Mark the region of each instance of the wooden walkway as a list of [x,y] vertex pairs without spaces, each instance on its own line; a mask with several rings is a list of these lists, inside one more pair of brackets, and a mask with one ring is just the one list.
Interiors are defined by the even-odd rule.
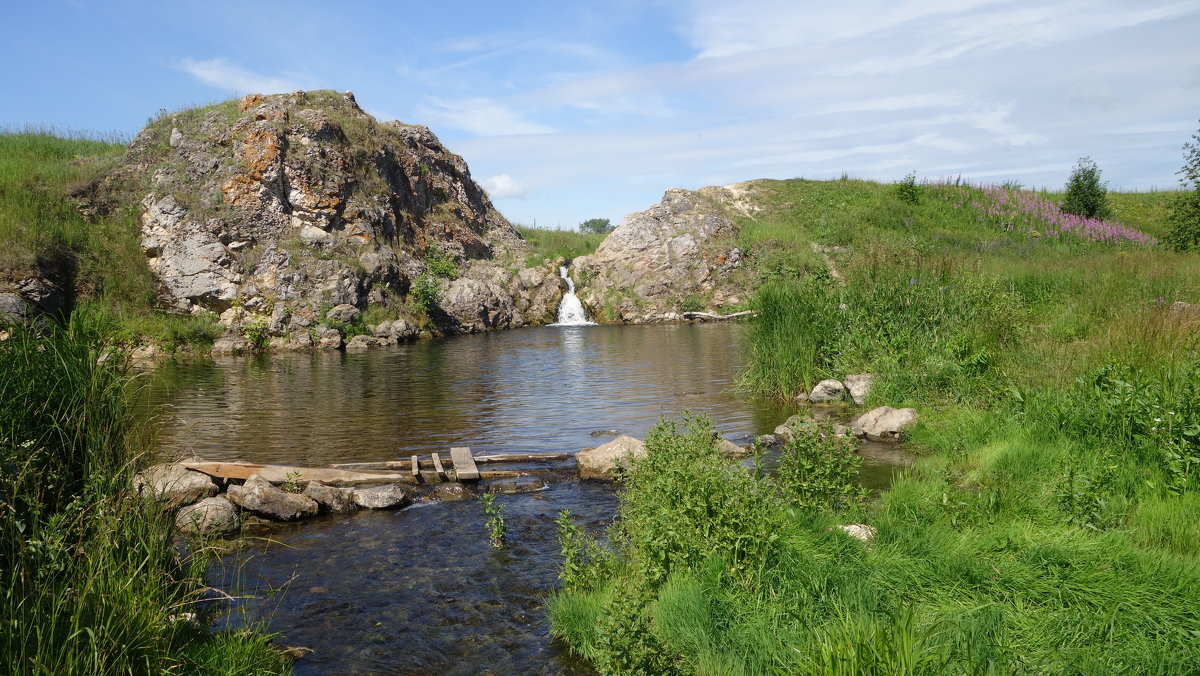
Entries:
[[447,458],[438,452],[412,455],[408,460],[335,464],[318,468],[238,462],[181,462],[184,467],[223,479],[246,479],[255,473],[274,483],[293,481],[318,481],[331,485],[349,485],[369,483],[392,483],[431,484],[535,476],[556,471],[546,468],[480,471],[477,464],[562,462],[571,458],[571,454],[564,453],[544,454],[498,454],[474,456],[469,447],[452,447]]

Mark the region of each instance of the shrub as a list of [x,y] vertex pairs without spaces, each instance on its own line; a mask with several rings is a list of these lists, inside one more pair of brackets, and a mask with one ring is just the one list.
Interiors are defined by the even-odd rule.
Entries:
[[1200,249],[1200,131],[1192,135],[1193,142],[1185,142],[1183,147],[1184,165],[1177,173],[1182,176],[1183,191],[1173,197],[1170,207],[1168,219],[1172,229],[1165,239],[1167,245],[1176,250],[1181,251]]
[[425,253],[425,260],[427,268],[429,274],[437,277],[441,277],[453,280],[457,278],[459,271],[459,266],[451,255],[451,254],[437,247],[429,247]]
[[856,483],[861,462],[856,452],[857,444],[852,438],[835,436],[835,431],[831,423],[815,423],[803,429],[793,429],[793,439],[784,446],[780,455],[776,481],[789,500],[800,507],[823,507],[844,508],[860,501],[865,493]]
[[1073,170],[1067,184],[1064,199],[1060,209],[1064,212],[1085,218],[1104,219],[1112,213],[1107,201],[1107,186],[1099,180],[1101,171],[1093,160],[1086,156],[1080,158]]
[[269,328],[266,321],[261,319],[245,324],[242,328],[242,332],[244,337],[251,342],[256,349],[261,349],[266,345],[269,338]]
[[607,218],[594,218],[581,222],[578,227],[579,232],[591,234],[605,234],[610,232],[615,228]]
[[412,297],[418,306],[427,313],[431,312],[439,307],[440,299],[440,286],[436,279],[431,275],[428,274],[421,277],[413,284],[412,291]]
[[922,188],[917,182],[915,172],[911,172],[901,180],[895,183],[893,190],[897,198],[903,202],[914,205],[919,204],[921,200]]

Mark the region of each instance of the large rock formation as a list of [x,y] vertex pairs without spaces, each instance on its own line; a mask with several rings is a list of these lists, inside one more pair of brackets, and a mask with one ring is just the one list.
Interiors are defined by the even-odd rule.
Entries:
[[[140,205],[141,247],[160,282],[163,302],[179,312],[216,313],[233,336],[244,336],[256,346],[281,346],[277,338],[307,333],[305,344],[342,344],[313,334],[318,324],[342,328],[326,314],[329,308],[383,306],[373,317],[400,319],[446,332],[467,332],[551,322],[565,286],[552,265],[521,270],[518,264],[528,249],[518,233],[493,207],[485,192],[473,181],[463,159],[447,150],[427,127],[378,121],[359,108],[352,94],[320,91],[257,96],[159,117],[135,138],[124,164],[90,191],[92,209],[114,208],[133,199]],[[421,279],[436,291],[414,300],[413,287]]]
[[668,190],[660,203],[644,211],[628,214],[593,254],[575,259],[572,270],[577,286],[577,294],[594,316],[616,321],[640,322],[679,318],[679,312],[738,303],[741,299],[733,273],[739,269],[743,260],[743,252],[737,245],[738,226],[723,214],[735,196],[731,189],[710,187],[695,192],[676,188]]

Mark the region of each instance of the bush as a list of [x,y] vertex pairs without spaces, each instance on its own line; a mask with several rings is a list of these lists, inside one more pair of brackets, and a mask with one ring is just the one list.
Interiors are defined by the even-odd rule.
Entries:
[[1193,142],[1185,142],[1183,147],[1184,165],[1177,173],[1181,175],[1184,190],[1172,199],[1168,219],[1172,229],[1165,239],[1166,244],[1175,250],[1182,251],[1200,249],[1200,131],[1192,136]]
[[832,507],[836,509],[847,507],[859,502],[865,495],[857,483],[861,460],[856,453],[857,444],[852,438],[835,436],[832,424],[819,422],[804,429],[793,429],[793,439],[784,446],[780,455],[777,481],[788,500],[801,507]]
[[605,234],[615,229],[608,218],[594,218],[581,222],[578,227],[579,232],[593,234]]
[[427,274],[419,278],[414,284],[412,288],[412,297],[418,306],[428,314],[439,307],[440,299],[440,286],[436,279],[431,275]]
[[429,274],[437,277],[441,277],[453,280],[457,278],[459,271],[459,266],[448,252],[436,247],[429,247],[425,253],[425,260],[427,268]]
[[1086,218],[1106,219],[1112,213],[1107,201],[1107,185],[1099,180],[1101,172],[1095,162],[1088,157],[1081,157],[1073,170],[1067,184],[1061,211]]
[[921,200],[922,188],[916,181],[916,176],[915,172],[911,172],[895,184],[893,189],[897,198],[903,202],[914,205],[919,204]]

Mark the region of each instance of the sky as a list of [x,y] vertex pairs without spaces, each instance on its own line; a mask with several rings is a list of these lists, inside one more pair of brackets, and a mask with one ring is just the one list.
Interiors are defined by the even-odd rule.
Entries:
[[186,1],[5,0],[0,55],[8,65],[0,74],[0,129],[32,125],[131,136],[161,110],[174,110],[242,95],[326,88],[354,92],[360,105],[378,118],[428,125],[449,149],[461,155],[502,213],[517,224],[569,228],[589,218],[618,219],[656,203],[668,187],[697,188],[759,178],[860,178],[892,182],[909,174],[1060,188],[1081,156],[1094,158],[1111,190],[1176,187],[1183,145],[1200,126],[1200,0],[950,0],[754,0],[455,2]]

